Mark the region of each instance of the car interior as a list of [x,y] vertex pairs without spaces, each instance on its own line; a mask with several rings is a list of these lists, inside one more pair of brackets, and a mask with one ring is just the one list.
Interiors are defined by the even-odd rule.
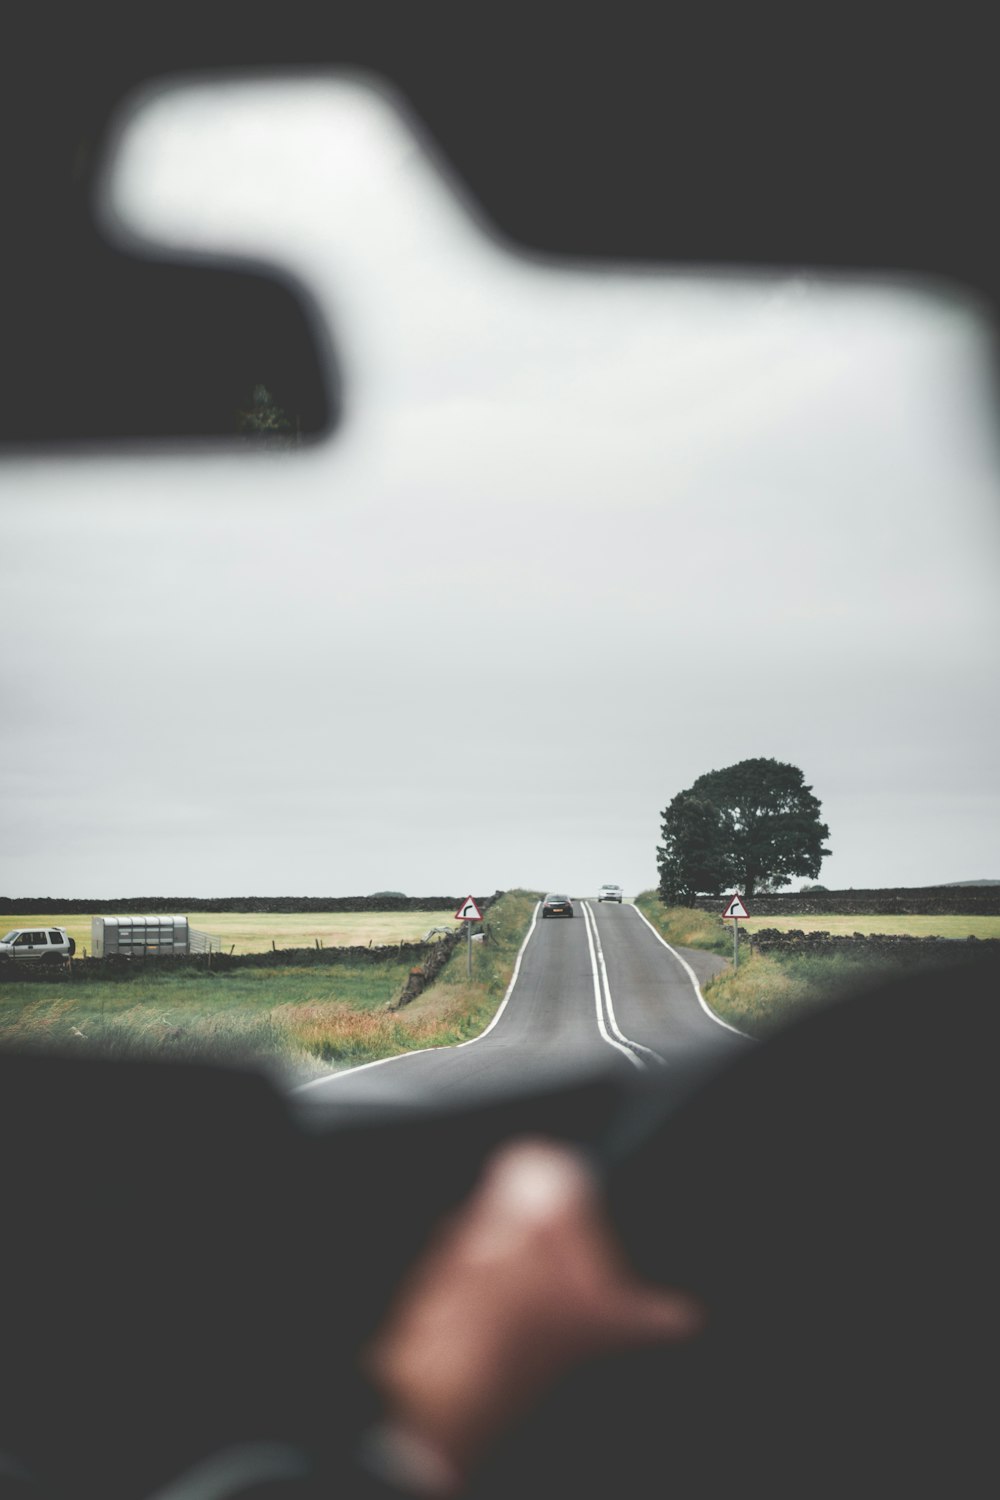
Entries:
[[[295,535],[287,521],[372,464],[388,497],[426,447],[459,447],[477,379],[460,339],[507,309],[526,363],[551,302],[554,333],[516,431],[489,430],[490,463],[551,474],[587,426],[618,425],[621,447],[607,474],[609,496],[623,488],[635,395],[594,388],[578,411],[568,398],[594,374],[577,316],[596,286],[609,327],[619,316],[636,341],[660,327],[662,289],[675,320],[753,318],[764,302],[779,320],[815,287],[829,288],[828,328],[885,314],[962,331],[953,402],[988,456],[996,437],[1000,232],[994,189],[999,94],[988,18],[932,8],[895,18],[826,5],[790,12],[674,3],[651,11],[550,12],[355,1],[333,7],[288,3],[259,23],[216,7],[162,9],[122,23],[112,7],[29,8],[5,49],[0,103],[7,146],[0,363],[0,505],[21,549],[39,511],[48,579],[66,599],[66,649],[96,596],[62,539],[105,528],[108,572],[124,576],[141,612],[141,555],[172,506],[207,574],[216,546],[257,585],[259,559],[230,538],[242,515]],[[567,1078],[545,1095],[486,1101],[461,1130],[433,1111],[408,1134],[378,1113],[333,1135],[316,1113],[288,1111],[257,1076],[184,1066],[185,1114],[177,1126],[171,1070],[101,1062],[83,1086],[69,1064],[15,1057],[0,1107],[11,1146],[5,1202],[25,1233],[14,1255],[3,1421],[69,1494],[80,1470],[98,1474],[107,1500],[149,1495],[184,1461],[282,1422],[309,1435],[323,1426],[332,1388],[351,1431],[370,1420],[374,1398],[352,1361],[435,1218],[462,1198],[490,1146],[524,1128],[589,1139],[609,1128],[620,1100],[603,1080]],[[752,608],[710,592],[717,557],[766,572],[762,538],[729,509],[694,537],[685,562],[663,482],[656,540],[641,561],[652,605],[694,569],[707,579],[706,604],[687,636],[722,620],[735,646],[703,679],[723,702],[763,648]],[[556,656],[586,650],[585,623],[601,610],[599,581],[566,582],[573,529],[603,525],[591,511],[517,520],[540,541],[508,601],[521,660],[557,633],[546,691],[559,711]],[[313,124],[330,86],[341,132],[358,140],[337,159],[362,204],[383,151],[389,174],[410,160],[427,193],[398,237],[399,280],[365,280],[365,248],[313,192],[339,148]],[[432,615],[452,587],[461,607],[485,609],[483,559],[516,556],[499,523],[467,534],[427,486],[427,527],[440,528],[441,575],[420,580],[405,556],[392,577]],[[450,295],[435,306],[442,346],[455,350],[447,401],[428,390],[416,431],[396,450],[378,423],[401,391],[422,391],[417,339],[422,265],[447,266]],[[81,737],[115,723],[112,636],[94,632],[73,709]],[[844,588],[834,610],[843,639],[889,624],[880,583],[844,543]],[[7,551],[7,658],[34,662],[44,612]],[[838,515],[805,501],[780,526],[760,495],[766,542],[780,532],[802,558],[839,544]],[[275,653],[247,691],[277,703],[287,674],[298,696],[289,713],[308,714],[314,673]],[[933,556],[919,554],[892,511],[902,561],[891,587],[933,603]],[[664,431],[676,417],[678,473],[687,461],[682,427],[702,420],[685,371],[667,389]],[[233,149],[226,109],[260,135],[272,177],[260,203],[251,161]],[[439,692],[436,667],[380,722],[382,744],[406,742],[409,706]],[[983,517],[967,537],[978,600],[996,489],[984,456]],[[843,730],[835,653],[810,682],[832,731]],[[468,690],[456,717],[509,718],[466,658]],[[415,524],[387,504],[377,523],[350,515],[346,542]],[[789,706],[799,687],[758,668],[745,692]],[[171,640],[149,640],[146,686],[178,673]],[[302,1367],[302,1326],[328,1360],[322,1393]],[[9,726],[31,720],[41,689],[4,695]],[[322,589],[351,593],[350,565],[323,557]],[[177,619],[207,640],[217,624],[188,601]],[[968,729],[969,754],[983,757],[991,722],[986,712]],[[334,1186],[320,1204],[303,1200],[318,1161]],[[177,731],[179,766],[197,729],[211,746],[215,725]],[[942,689],[967,679],[941,647]],[[806,585],[779,633],[800,630]],[[225,754],[219,783],[253,773]],[[137,1314],[122,1327],[105,1310],[123,1299]],[[864,690],[875,700],[892,682],[889,667]],[[593,703],[578,711],[577,742],[590,731]],[[966,511],[938,520],[965,537]],[[40,1414],[30,1398],[44,1383],[51,1402]],[[438,752],[453,781],[447,725]],[[246,470],[246,444],[261,450],[261,467]],[[546,406],[550,378],[568,403]],[[585,818],[565,836],[593,839]],[[70,1352],[53,1372],[54,1339]]]

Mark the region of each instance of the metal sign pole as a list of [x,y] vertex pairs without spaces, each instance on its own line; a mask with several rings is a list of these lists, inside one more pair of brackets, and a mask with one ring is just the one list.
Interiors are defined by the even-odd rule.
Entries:
[[467,976],[470,981],[472,977],[472,922],[482,920],[481,914],[471,895],[463,904],[455,914],[456,920],[464,920],[467,924]]
[[734,953],[733,957],[734,969],[738,968],[739,958],[739,920],[749,918],[749,914],[738,892],[734,892],[723,914],[723,920],[732,920],[733,924]]

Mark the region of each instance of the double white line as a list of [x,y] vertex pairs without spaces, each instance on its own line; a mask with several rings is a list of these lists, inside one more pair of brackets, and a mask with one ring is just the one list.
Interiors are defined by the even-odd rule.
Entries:
[[625,1055],[633,1065],[641,1070],[657,1064],[664,1065],[664,1060],[658,1053],[627,1037],[618,1026],[614,1010],[603,951],[598,934],[595,916],[589,904],[582,901],[581,906],[583,911],[591,960],[598,1028],[603,1039]]

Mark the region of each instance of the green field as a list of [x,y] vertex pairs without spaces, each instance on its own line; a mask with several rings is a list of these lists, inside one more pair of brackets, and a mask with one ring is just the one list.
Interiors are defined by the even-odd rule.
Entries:
[[[188,911],[176,914],[188,916],[190,928],[220,937],[224,952],[247,953],[286,948],[324,946],[375,946],[420,941],[433,926],[457,927],[453,908],[439,911],[368,912],[290,912],[262,913]],[[71,913],[60,915],[0,914],[0,934],[15,928],[53,926],[64,927],[76,941],[78,955],[91,952],[91,913]]]
[[112,982],[80,984],[64,981],[0,984],[0,1046],[115,1056],[155,1055],[187,1059],[204,1057],[233,1062],[256,1060],[275,1062],[304,1074],[327,1070],[307,1066],[323,1041],[333,1042],[344,1031],[344,1019],[358,1022],[358,1030],[370,1032],[406,982],[407,963],[312,969],[243,969],[218,975],[204,972],[145,973],[125,984]]
[[[229,972],[157,968],[120,981],[73,983],[72,976],[0,985],[0,1047],[110,1057],[147,1056],[265,1064],[299,1081],[338,1069],[423,1047],[453,1045],[479,1034],[490,1021],[509,981],[517,951],[535,908],[534,894],[508,891],[488,912],[489,942],[472,944],[473,974],[470,982],[466,944],[459,944],[437,982],[404,1009],[393,1009],[409,976],[410,962],[240,968]],[[355,943],[367,932],[377,941],[400,941],[398,922],[417,922],[402,931],[418,938],[436,923],[436,913],[330,914],[338,932],[349,930]],[[241,924],[248,937],[269,948],[269,934],[252,928],[284,920],[284,944],[305,936],[324,915],[266,914],[222,914]],[[68,926],[68,922],[46,917],[45,922]]]

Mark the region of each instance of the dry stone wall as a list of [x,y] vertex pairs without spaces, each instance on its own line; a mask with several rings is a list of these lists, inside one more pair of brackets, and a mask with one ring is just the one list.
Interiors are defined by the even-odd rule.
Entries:
[[[0,966],[0,982],[43,982],[67,977],[74,981],[132,980],[153,969],[168,973],[191,967],[201,972],[223,973],[242,968],[350,966],[404,962],[411,966],[405,999],[411,999],[435,977],[465,934],[463,925],[428,942],[404,942],[388,945],[287,948],[242,954],[210,953],[170,957],[154,954],[130,956],[79,957],[59,963],[8,962]],[[501,893],[489,897],[475,898],[484,917]]]
[[[904,915],[1000,915],[1000,885],[992,886],[863,889],[769,894],[757,894],[745,900],[752,916],[762,916],[895,914]],[[696,898],[690,903],[699,909],[720,914],[725,906],[728,895]]]
[[902,935],[864,934],[841,935],[818,931],[760,929],[752,933],[740,929],[741,945],[755,952],[783,955],[828,958],[840,955],[856,958],[887,959],[900,965],[923,964],[945,965],[1000,955],[1000,939],[951,939]]

